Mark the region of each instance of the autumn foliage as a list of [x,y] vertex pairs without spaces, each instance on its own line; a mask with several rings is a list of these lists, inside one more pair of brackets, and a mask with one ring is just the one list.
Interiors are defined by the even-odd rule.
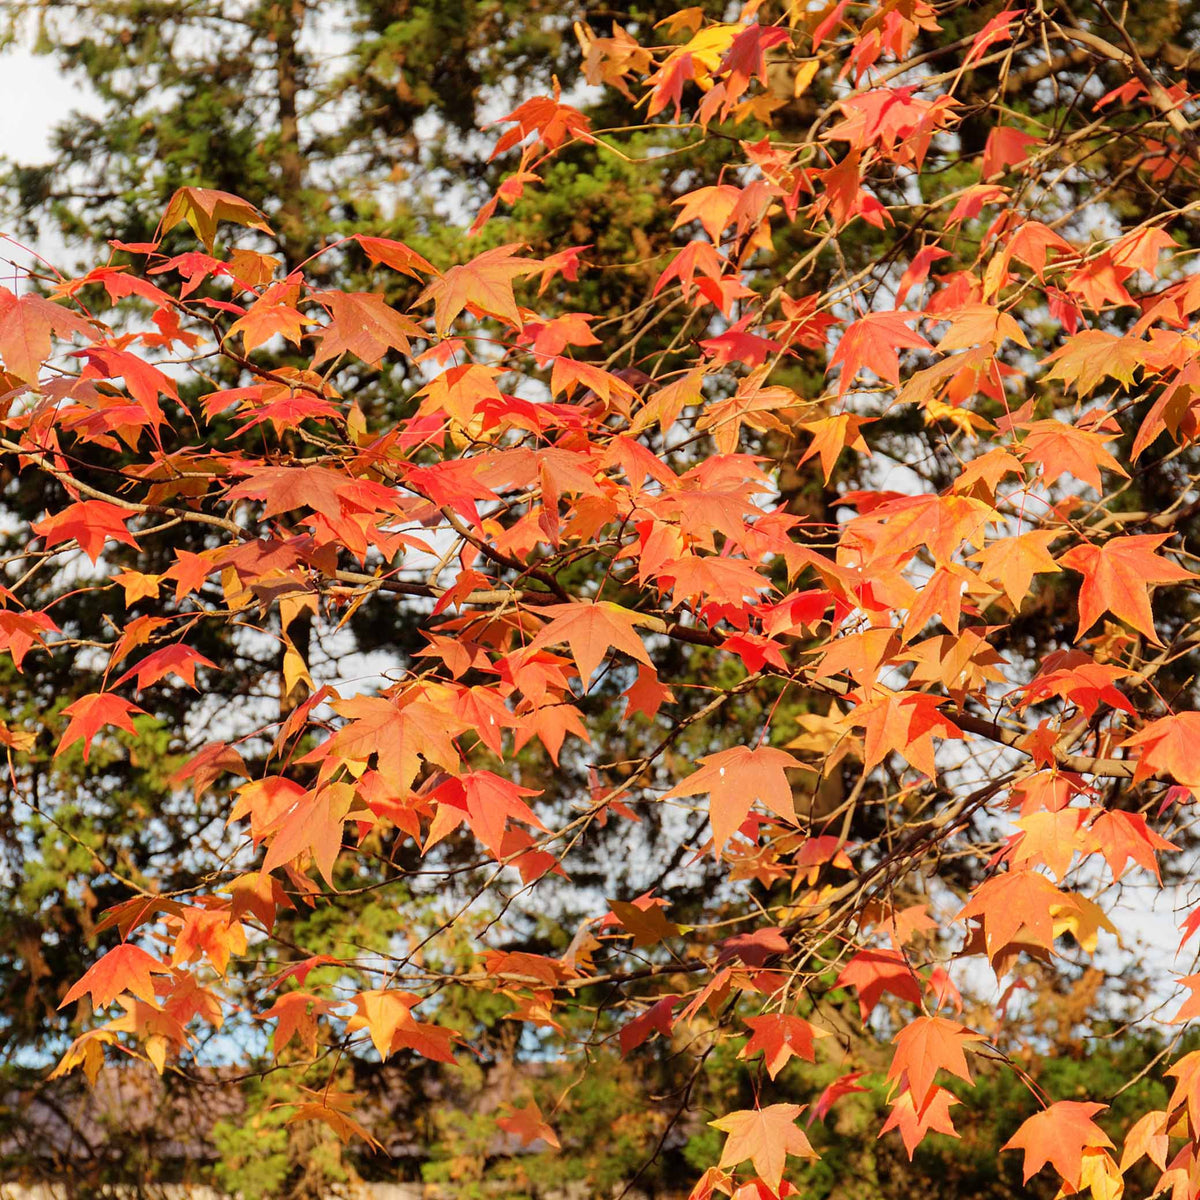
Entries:
[[[14,478],[51,481],[54,496],[0,589],[0,641],[18,672],[49,655],[101,670],[99,689],[0,730],[18,793],[41,744],[94,770],[144,755],[145,694],[236,675],[246,646],[271,646],[280,667],[272,694],[244,694],[177,735],[192,751],[163,793],[221,806],[191,844],[192,883],[96,861],[129,892],[93,929],[102,953],[61,998],[79,1021],[56,1075],[138,1057],[186,1074],[218,1028],[253,1030],[287,1080],[287,1113],[374,1147],[369,1104],[338,1070],[344,1052],[455,1065],[474,1053],[457,997],[485,998],[548,1058],[586,1074],[599,1054],[635,1060],[670,1043],[694,1080],[716,1044],[754,1068],[754,1100],[696,1113],[688,1084],[661,1098],[656,1131],[711,1125],[719,1145],[692,1196],[785,1197],[817,1151],[813,1131],[874,1071],[891,1111],[873,1135],[953,1137],[979,1072],[1015,1072],[1038,1110],[1006,1142],[1025,1176],[1113,1200],[1135,1167],[1178,1200],[1200,1195],[1200,1051],[1152,1064],[1171,1098],[1124,1129],[1105,1123],[1108,1097],[1053,1096],[1037,1083],[1036,1042],[1012,1056],[1003,1039],[1022,997],[1123,948],[1130,882],[1148,908],[1184,870],[1200,780],[1194,556],[1183,531],[1196,512],[1200,294],[1188,240],[1200,159],[1187,88],[1145,61],[1117,19],[1083,25],[1039,5],[991,12],[960,36],[923,0],[772,6],[751,1],[734,21],[686,8],[655,28],[578,26],[585,82],[629,97],[672,155],[704,150],[716,173],[681,168],[669,253],[629,312],[591,314],[570,305],[592,266],[586,244],[536,254],[491,232],[573,150],[624,156],[623,129],[596,129],[565,91],[526,100],[490,131],[511,172],[479,214],[460,261],[434,263],[398,240],[355,234],[284,270],[263,213],[232,194],[193,187],[176,192],[151,243],[113,245],[110,260],[73,279],[43,271],[0,294],[1,444]],[[1105,79],[1071,133],[1013,110],[1007,78],[1065,53]],[[297,912],[349,921],[348,897],[396,895],[389,947],[316,953],[288,933]],[[654,825],[643,894],[571,893],[574,856],[635,846]],[[419,650],[338,670],[331,650],[364,607],[383,605]],[[56,571],[79,593],[121,594],[124,622],[64,623],[33,589]],[[341,374],[401,360],[411,383],[394,416],[366,410]],[[498,1123],[520,1145],[557,1149],[556,1114],[526,1095]],[[1106,166],[1113,209],[1093,221],[1058,188],[1097,155]],[[551,908],[581,913],[561,954],[520,947],[522,923]],[[834,90],[802,140],[771,135],[772,114],[825,81]],[[821,1058],[839,1070],[808,1110],[776,1093],[777,1078]],[[373,291],[327,287],[321,260],[351,257],[380,280]],[[1200,1015],[1200,978],[1179,967],[1184,992],[1156,1016],[1180,1024]],[[696,862],[714,873],[701,902],[677,909],[672,883]],[[846,266],[839,243],[875,238],[868,268]],[[1132,499],[1150,474],[1174,497],[1149,510]],[[548,798],[548,782],[571,767],[587,784]],[[1071,617],[1049,647],[1036,631],[1066,605]],[[986,68],[1002,82],[982,99],[971,81]],[[1183,912],[1183,964],[1200,917]],[[1154,200],[1121,206],[1120,191],[1144,187]],[[840,487],[849,459],[870,486]],[[445,903],[410,907],[410,886]],[[203,548],[172,550],[182,528]]]

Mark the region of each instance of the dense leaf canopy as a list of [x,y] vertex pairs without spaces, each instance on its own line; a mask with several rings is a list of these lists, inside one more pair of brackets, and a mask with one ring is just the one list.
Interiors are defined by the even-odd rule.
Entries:
[[891,1155],[938,1154],[970,1128],[953,1168],[972,1195],[1042,1182],[1110,1200],[1127,1185],[1200,1194],[1200,1050],[1169,1035],[1196,1016],[1191,811],[1200,794],[1196,273],[1193,7],[839,2],[539,16],[530,5],[99,5],[86,26],[51,3],[46,34],[98,87],[109,117],[64,129],[56,166],[7,176],[16,209],[55,214],[79,269],[36,268],[0,297],[6,528],[0,633],[7,777],[4,1043],[23,1069],[52,1051],[59,1065],[34,1091],[144,1066],[174,1086],[239,1097],[208,1134],[226,1159],[214,1178],[249,1194],[294,1193],[397,1155],[422,1158],[426,1176],[528,1192],[575,1175],[596,1191],[694,1181],[693,1197],[853,1194],[878,1134]]

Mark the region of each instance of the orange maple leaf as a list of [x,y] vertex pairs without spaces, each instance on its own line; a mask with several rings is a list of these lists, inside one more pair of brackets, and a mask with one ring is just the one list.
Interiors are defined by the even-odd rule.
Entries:
[[435,305],[435,325],[439,335],[445,336],[457,316],[467,307],[475,312],[499,318],[515,326],[521,326],[521,316],[514,297],[512,280],[537,269],[540,265],[537,260],[515,256],[513,251],[523,248],[517,244],[508,244],[483,252],[466,264],[452,267],[427,285],[416,302],[420,304],[432,299]]
[[1058,573],[1059,565],[1047,549],[1055,538],[1055,533],[1042,530],[1033,530],[1016,536],[998,539],[977,550],[969,551],[967,556],[979,562],[979,573],[986,580],[999,582],[1015,611],[1019,609],[1029,590],[1034,575],[1042,573]]
[[545,647],[567,643],[585,689],[611,647],[619,649],[650,668],[652,663],[636,628],[637,614],[616,604],[606,601],[577,602],[547,606],[539,611],[553,618],[533,639],[528,648],[531,653]]
[[91,743],[102,726],[110,724],[130,733],[135,733],[135,728],[131,718],[133,714],[142,715],[144,710],[112,693],[107,692],[85,695],[62,710],[70,718],[70,722],[59,743],[55,756],[60,755],[77,740],[84,741],[83,756],[85,763],[89,757]]
[[322,876],[332,889],[334,864],[342,848],[344,824],[354,798],[353,789],[343,783],[335,783],[302,795],[282,818],[274,834],[262,866],[262,872],[267,873],[309,851]]
[[1050,950],[1054,939],[1054,924],[1051,906],[1062,902],[1065,894],[1043,875],[1031,870],[1011,870],[984,881],[958,915],[957,919],[980,918],[983,924],[985,941],[989,957],[995,960],[1004,947],[1018,941]]
[[921,983],[903,953],[890,949],[866,949],[858,952],[844,967],[834,985],[838,987],[854,987],[858,993],[861,1019],[865,1022],[885,991],[901,999],[920,1004],[922,997]]
[[0,359],[7,370],[27,383],[36,383],[41,366],[50,355],[52,335],[65,338],[75,334],[93,341],[97,334],[95,328],[73,311],[31,292],[17,299],[6,289],[0,288]]
[[192,187],[181,187],[173,194],[164,213],[160,227],[161,233],[165,233],[181,222],[186,221],[211,253],[214,244],[217,222],[223,220],[271,233],[271,228],[262,215],[252,204],[232,194],[217,190]]
[[938,1069],[944,1069],[971,1084],[972,1079],[963,1050],[963,1042],[983,1040],[982,1036],[951,1020],[935,1016],[920,1016],[896,1033],[894,1040],[896,1048],[887,1079],[906,1078],[920,1115],[931,1096],[933,1081]]
[[798,466],[815,456],[819,456],[825,480],[829,482],[838,458],[845,447],[869,455],[872,451],[861,435],[861,428],[878,418],[842,413],[832,416],[811,421],[800,422],[799,426],[813,435],[813,440],[797,462]]
[[752,1030],[752,1035],[739,1054],[739,1059],[749,1059],[761,1052],[768,1075],[773,1081],[794,1055],[808,1062],[815,1062],[814,1039],[827,1036],[826,1031],[814,1026],[802,1018],[786,1014],[767,1014],[745,1018],[745,1024]]
[[1100,472],[1101,468],[1127,478],[1128,474],[1102,444],[1115,435],[1082,429],[1054,419],[1032,422],[1020,447],[1020,457],[1026,462],[1031,461],[1041,465],[1043,481],[1049,486],[1066,472],[1100,492],[1103,490]]
[[785,774],[786,770],[800,765],[794,757],[785,751],[768,746],[750,747],[740,746],[700,758],[701,768],[669,790],[662,799],[668,799],[705,793],[710,794],[710,819],[713,831],[714,854],[718,856],[725,843],[744,821],[756,799],[760,800],[772,811],[789,823],[795,823],[795,810],[791,786]]
[[1113,1143],[1091,1118],[1108,1108],[1105,1104],[1071,1101],[1059,1101],[1026,1120],[1001,1150],[1024,1149],[1024,1183],[1047,1164],[1051,1164],[1073,1191],[1078,1189],[1084,1148],[1112,1147]]
[[315,293],[313,297],[330,313],[330,322],[318,331],[318,348],[311,364],[314,370],[321,364],[348,351],[370,366],[377,366],[390,348],[407,355],[411,352],[410,338],[420,336],[422,331],[417,324],[388,305],[383,295],[374,293],[350,293],[327,291]]
[[1129,1130],[1125,1137],[1120,1164],[1122,1174],[1143,1156],[1147,1157],[1161,1170],[1165,1170],[1167,1153],[1169,1149],[1168,1114],[1161,1110],[1154,1110],[1143,1115]]
[[894,1129],[899,1131],[911,1162],[916,1148],[929,1132],[937,1132],[956,1138],[960,1137],[953,1125],[949,1112],[950,1105],[962,1103],[944,1088],[934,1087],[925,1097],[919,1109],[911,1091],[904,1091],[898,1096],[886,1121],[880,1130],[879,1137]]
[[1195,750],[1200,743],[1200,713],[1188,711],[1155,720],[1123,743],[1124,747],[1140,750],[1133,782],[1140,782],[1159,771],[1169,775],[1200,798],[1200,757]]
[[735,1166],[749,1159],[758,1175],[775,1193],[779,1191],[787,1154],[814,1160],[818,1157],[805,1134],[794,1125],[805,1108],[792,1104],[775,1104],[766,1108],[736,1111],[710,1122],[712,1126],[728,1135],[719,1164],[721,1168]]
[[561,1149],[561,1144],[552,1127],[546,1122],[540,1109],[535,1101],[531,1100],[521,1108],[509,1105],[511,1115],[496,1119],[498,1127],[515,1136],[519,1139],[522,1146],[527,1147],[541,1140],[554,1149]]
[[1162,534],[1114,537],[1100,547],[1087,543],[1074,547],[1061,556],[1060,563],[1083,575],[1084,581],[1079,594],[1079,626],[1076,641],[1092,627],[1105,611],[1111,612],[1145,635],[1155,645],[1162,644],[1155,630],[1147,589],[1153,584],[1181,582],[1196,578],[1192,573],[1154,552],[1171,536]]
[[1091,831],[1097,840],[1099,849],[1113,873],[1114,880],[1119,880],[1124,873],[1130,859],[1153,873],[1162,883],[1155,851],[1173,851],[1181,848],[1149,828],[1146,817],[1139,813],[1132,813],[1114,809],[1102,811],[1092,822]]
[[108,1007],[118,995],[127,992],[150,1004],[156,999],[151,974],[170,974],[170,968],[139,947],[128,943],[122,943],[105,953],[69,990],[59,1005],[60,1009],[90,993],[93,1007],[97,1009]]
[[328,1012],[332,1008],[331,1003],[305,991],[297,990],[285,993],[277,998],[271,1008],[256,1016],[260,1020],[278,1019],[278,1023],[273,1038],[273,1047],[276,1057],[295,1036],[311,1057],[315,1055],[318,1035],[317,1016]]
[[76,501],[59,512],[31,525],[32,532],[43,538],[46,549],[74,538],[93,563],[97,562],[109,538],[138,549],[138,543],[124,523],[136,514],[126,508],[101,500]]

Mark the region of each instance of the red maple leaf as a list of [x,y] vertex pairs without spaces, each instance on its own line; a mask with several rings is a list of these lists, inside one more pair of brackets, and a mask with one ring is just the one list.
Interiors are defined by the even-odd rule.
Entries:
[[127,508],[101,500],[76,501],[60,512],[31,525],[32,532],[43,538],[46,548],[74,539],[94,563],[98,560],[109,537],[137,549],[139,544],[124,523],[136,514]]
[[129,733],[135,733],[131,715],[143,715],[143,710],[111,692],[87,694],[62,710],[71,719],[59,743],[55,756],[60,755],[76,741],[83,740],[83,759],[87,761],[93,739],[102,726],[111,724]]

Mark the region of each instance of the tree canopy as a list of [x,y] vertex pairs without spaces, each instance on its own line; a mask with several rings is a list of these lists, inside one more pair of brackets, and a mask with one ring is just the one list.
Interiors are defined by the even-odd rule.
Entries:
[[837,4],[753,3],[543,15],[531,4],[260,4],[45,6],[46,38],[96,85],[107,111],[63,129],[56,164],[7,174],[13,212],[56,221],[82,266],[41,265],[0,296],[0,445],[6,467],[0,737],[7,749],[3,1042],[31,1094],[144,1066],[178,1092],[211,1091],[216,1182],[249,1195],[293,1194],[414,1156],[428,1179],[522,1195],[577,1177],[596,1193],[689,1184],[693,1198],[853,1194],[901,1156],[975,1194],[1170,1191],[1174,1200],[1200,1194],[1200,1051],[1182,1035],[1196,1007],[1192,807],[1200,795],[1196,310],[1195,6]]

